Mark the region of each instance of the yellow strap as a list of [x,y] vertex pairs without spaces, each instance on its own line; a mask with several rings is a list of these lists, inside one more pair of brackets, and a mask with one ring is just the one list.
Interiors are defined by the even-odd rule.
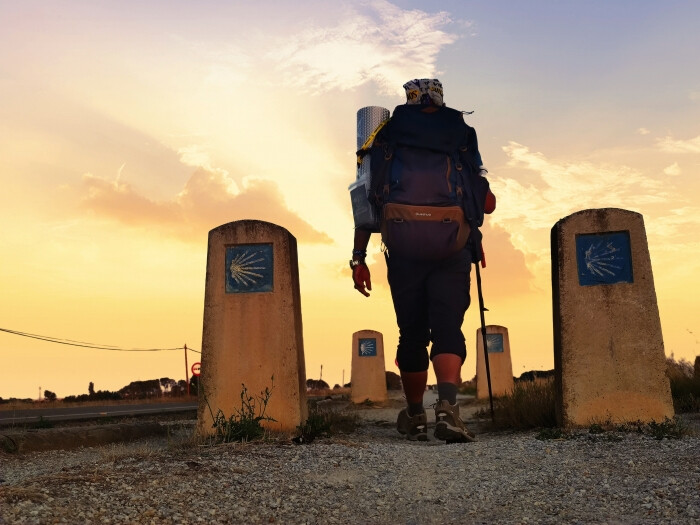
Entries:
[[[368,151],[374,140],[374,139],[380,130],[389,122],[390,118],[387,119],[380,123],[376,129],[370,134],[365,142],[362,146],[359,151]],[[362,164],[363,156],[357,155],[357,162],[358,166]]]

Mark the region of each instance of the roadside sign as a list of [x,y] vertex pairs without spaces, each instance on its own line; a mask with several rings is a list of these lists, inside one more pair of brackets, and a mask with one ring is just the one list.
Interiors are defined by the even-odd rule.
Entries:
[[199,376],[201,372],[201,363],[199,362],[197,362],[193,364],[191,368],[191,371],[194,376]]

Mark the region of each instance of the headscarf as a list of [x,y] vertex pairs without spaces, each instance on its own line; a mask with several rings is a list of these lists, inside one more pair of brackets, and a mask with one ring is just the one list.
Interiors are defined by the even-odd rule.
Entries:
[[441,82],[437,79],[414,79],[405,83],[403,86],[406,92],[407,101],[406,104],[431,104],[439,106],[443,106],[443,88]]

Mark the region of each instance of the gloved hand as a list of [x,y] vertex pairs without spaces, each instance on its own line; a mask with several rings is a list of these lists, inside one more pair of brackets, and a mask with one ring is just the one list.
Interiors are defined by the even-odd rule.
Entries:
[[366,264],[361,264],[352,268],[352,274],[353,280],[355,284],[354,288],[356,289],[365,296],[369,297],[370,295],[366,290],[371,291],[372,287],[371,286],[370,271]]
[[484,213],[489,214],[493,213],[496,208],[496,198],[494,194],[489,190],[485,198]]

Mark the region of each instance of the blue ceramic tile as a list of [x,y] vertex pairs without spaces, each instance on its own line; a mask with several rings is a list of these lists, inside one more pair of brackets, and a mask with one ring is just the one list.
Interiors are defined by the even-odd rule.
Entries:
[[359,356],[364,357],[370,357],[377,355],[376,338],[360,338],[359,341]]
[[579,285],[586,286],[605,284],[628,283],[633,282],[631,253],[629,231],[596,234],[582,234],[576,236],[576,251]]
[[486,334],[487,352],[490,353],[503,353],[504,351],[503,334]]
[[273,244],[250,244],[244,245],[226,246],[225,273],[226,293],[240,293],[271,292],[273,288]]

